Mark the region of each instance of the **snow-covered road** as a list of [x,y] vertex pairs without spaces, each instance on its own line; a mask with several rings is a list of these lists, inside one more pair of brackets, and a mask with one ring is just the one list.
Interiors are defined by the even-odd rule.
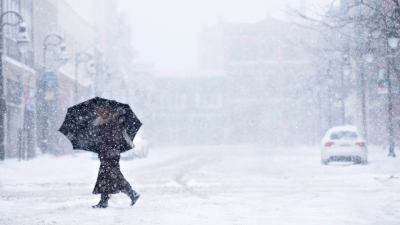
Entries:
[[353,165],[349,163],[337,163],[324,166],[320,164],[319,152],[318,148],[278,148],[270,149],[247,147],[201,147],[197,148],[152,149],[148,158],[120,162],[124,176],[142,196],[134,207],[129,206],[130,200],[123,194],[118,194],[111,197],[108,209],[94,209],[90,207],[98,202],[99,197],[91,194],[97,175],[99,163],[90,153],[78,154],[58,158],[42,156],[28,162],[19,162],[15,160],[0,161],[0,224],[143,224],[270,224],[334,224],[400,224],[400,158],[386,158],[386,151],[375,148],[370,150],[368,165]]

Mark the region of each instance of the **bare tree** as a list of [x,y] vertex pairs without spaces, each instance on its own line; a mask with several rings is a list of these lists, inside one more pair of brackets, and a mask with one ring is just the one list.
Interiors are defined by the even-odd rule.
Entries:
[[[306,47],[309,51],[315,54],[322,65],[339,65],[342,69],[336,67],[336,70],[342,71],[342,98],[344,98],[343,90],[348,88],[344,88],[343,75],[343,68],[349,60],[353,69],[357,75],[357,84],[353,90],[357,92],[361,102],[362,120],[365,139],[368,138],[366,104],[366,81],[365,69],[373,54],[378,62],[386,64],[388,73],[388,120],[389,152],[389,156],[394,156],[393,123],[392,94],[392,82],[397,79],[397,86],[400,86],[400,74],[395,64],[399,55],[396,49],[399,38],[398,30],[400,29],[400,6],[398,0],[386,0],[382,1],[372,0],[359,0],[357,1],[342,1],[340,6],[334,6],[333,3],[321,10],[314,10],[309,16],[297,10],[290,12],[302,20],[302,24],[298,25],[314,30],[319,37],[319,43]],[[392,78],[389,76],[392,72],[396,76]],[[303,26],[305,20],[308,26]],[[333,63],[341,60],[343,63]],[[342,58],[337,56],[342,54]],[[344,116],[344,107],[342,114]]]

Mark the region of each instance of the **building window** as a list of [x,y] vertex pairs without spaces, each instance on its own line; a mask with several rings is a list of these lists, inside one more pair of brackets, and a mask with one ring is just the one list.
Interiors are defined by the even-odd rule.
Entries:
[[234,61],[253,61],[257,60],[258,50],[258,48],[254,41],[250,40],[234,40],[230,45],[230,59]]
[[222,96],[220,95],[196,95],[195,104],[197,109],[198,108],[220,108],[222,105]]
[[288,41],[282,45],[282,51],[283,59],[286,60],[299,60],[304,59],[305,55],[306,52],[302,51],[302,49],[293,43],[292,43]]
[[24,87],[24,96],[25,108],[29,111],[35,111],[36,108],[35,103],[35,89],[33,87],[25,86]]
[[[16,39],[19,32],[19,26],[8,26],[10,25],[4,27],[5,41],[5,52],[7,56],[25,64],[33,68],[33,52],[28,52],[27,55],[22,58],[21,54],[16,44]],[[23,20],[27,27],[26,31],[28,34],[31,41],[32,39],[32,14],[33,4],[32,0],[4,0],[4,12],[12,10],[18,12],[22,16]],[[3,20],[9,23],[18,23],[18,17],[13,14],[8,14]]]
[[34,67],[34,55],[33,51],[29,50],[30,51],[25,52],[24,57],[24,64],[32,68]]
[[262,59],[265,60],[277,60],[278,56],[277,52],[277,47],[276,42],[268,41],[266,41],[263,45],[262,43],[261,51]]
[[22,56],[21,58],[21,54],[17,45],[15,39],[9,38],[11,37],[6,37],[5,40],[6,48],[6,52],[7,56],[17,61],[21,62]]

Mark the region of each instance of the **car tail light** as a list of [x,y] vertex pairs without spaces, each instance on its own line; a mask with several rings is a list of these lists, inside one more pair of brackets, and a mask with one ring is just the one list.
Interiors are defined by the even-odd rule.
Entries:
[[365,143],[363,142],[358,142],[355,144],[361,147],[365,147]]
[[325,146],[329,147],[335,144],[333,143],[335,142],[326,142]]

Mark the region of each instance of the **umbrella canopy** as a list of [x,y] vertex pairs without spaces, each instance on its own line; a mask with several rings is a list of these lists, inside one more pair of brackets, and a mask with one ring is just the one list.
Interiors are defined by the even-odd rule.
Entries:
[[[129,105],[117,102],[113,100],[104,99],[99,97],[97,97],[84,102],[69,108],[68,109],[65,120],[59,130],[63,134],[69,139],[72,144],[74,150],[84,150],[99,153],[101,141],[100,130],[99,126],[94,126],[94,121],[98,116],[95,108],[108,108],[117,113],[118,111],[121,131],[126,131],[126,133],[133,142],[133,140],[142,124],[131,109]],[[120,142],[120,149],[121,153],[131,149],[131,146],[123,137]]]

